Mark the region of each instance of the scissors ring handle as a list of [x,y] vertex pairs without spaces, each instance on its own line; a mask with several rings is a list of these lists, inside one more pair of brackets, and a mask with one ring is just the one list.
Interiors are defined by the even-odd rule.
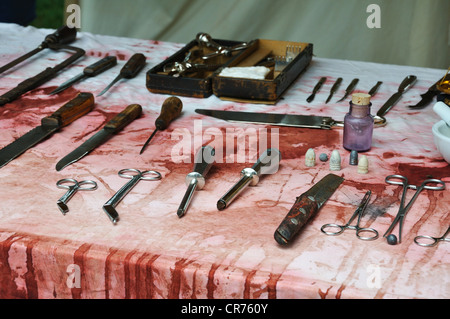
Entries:
[[[119,171],[118,174],[121,177],[131,179],[136,176],[142,176],[142,172],[136,169],[123,169]],[[134,173],[132,174],[125,174],[127,173]]]
[[[396,185],[406,185],[409,187],[408,183],[408,179],[404,176],[400,175],[390,175],[385,178],[385,182],[389,184]],[[403,181],[395,181],[391,179],[398,179]]]
[[[330,223],[331,224],[324,224],[321,228],[321,232],[327,235],[334,236],[342,234],[346,228],[341,225],[334,224]],[[340,229],[336,231],[326,230],[329,229],[334,229],[332,228]]]
[[[148,170],[150,171],[146,171],[142,172],[142,176],[141,179],[144,180],[151,181],[156,180],[160,180],[162,177],[160,173],[156,171]],[[153,176],[150,176],[151,175]]]
[[438,244],[439,238],[423,235],[419,235],[414,238],[414,241],[417,245],[425,247],[432,247]]
[[[79,183],[75,179],[69,178],[65,178],[67,179],[62,179],[57,182],[56,184],[58,188],[69,189],[73,187],[79,187]],[[66,185],[66,184],[70,184],[71,185]]]
[[[445,183],[442,181],[438,179],[426,179],[422,184],[424,188],[424,189],[433,190],[444,190],[445,188]],[[436,184],[440,186],[430,186],[426,184]]]
[[[358,239],[369,241],[377,239],[379,236],[378,232],[375,229],[371,228],[358,228],[356,232],[356,235]],[[370,236],[362,236],[361,233],[369,233],[372,235]]]
[[[79,190],[93,190],[97,189],[97,183],[95,181],[89,180],[86,180],[78,182],[79,188]],[[89,185],[87,186],[81,187],[83,186],[81,185]]]

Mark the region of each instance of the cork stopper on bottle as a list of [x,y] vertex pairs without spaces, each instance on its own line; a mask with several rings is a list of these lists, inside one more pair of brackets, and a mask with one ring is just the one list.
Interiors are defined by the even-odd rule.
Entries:
[[370,101],[371,95],[364,93],[354,93],[352,96],[352,103],[355,105],[369,105],[370,103]]

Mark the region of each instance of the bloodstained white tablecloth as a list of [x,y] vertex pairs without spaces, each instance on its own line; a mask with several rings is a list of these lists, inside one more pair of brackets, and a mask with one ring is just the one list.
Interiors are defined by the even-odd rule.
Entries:
[[[120,68],[133,53],[141,52],[147,56],[147,66],[136,78],[119,82],[103,96],[96,98],[95,109],[26,152],[0,170],[0,298],[347,298],[450,298],[449,244],[444,242],[432,248],[418,247],[412,240],[419,234],[438,236],[449,226],[450,191],[423,191],[405,219],[402,244],[390,246],[382,236],[397,213],[401,188],[385,184],[384,179],[389,174],[404,174],[414,185],[430,175],[449,181],[450,167],[442,158],[434,145],[431,126],[440,119],[432,110],[432,104],[423,110],[408,110],[408,105],[417,103],[429,87],[445,74],[445,70],[328,59],[314,57],[310,66],[293,84],[276,105],[247,104],[223,101],[215,96],[203,99],[181,97],[184,112],[167,130],[158,132],[145,152],[139,156],[140,149],[154,129],[154,122],[167,95],[149,93],[145,86],[145,72],[181,48],[181,44],[79,33],[73,45],[86,49],[86,56],[37,89],[0,108],[0,147],[4,147],[39,124],[41,119],[53,112],[80,92],[99,93],[118,73]],[[374,130],[373,147],[366,155],[369,161],[369,174],[358,174],[355,166],[348,165],[349,153],[342,148],[342,129],[322,130],[238,124],[205,117],[193,112],[197,108],[237,110],[330,116],[341,121],[348,110],[348,100],[336,103],[352,79],[360,78],[356,91],[366,92],[378,81],[384,82],[372,101],[372,115],[396,91],[401,81],[409,74],[417,75],[418,81],[387,114],[388,125]],[[183,132],[192,138],[184,141],[191,152],[181,159],[187,159],[197,151],[193,142],[197,137],[205,144],[212,137],[204,134],[206,130],[217,128],[224,132],[228,129],[266,129],[281,151],[282,159],[277,174],[263,176],[257,186],[247,188],[225,211],[216,210],[216,201],[238,180],[241,169],[253,165],[254,159],[247,154],[245,161],[229,163],[225,160],[214,165],[207,177],[205,188],[196,192],[187,214],[181,219],[175,214],[186,189],[184,178],[192,169],[193,163],[177,162],[171,152],[180,144],[179,134]],[[273,233],[294,203],[296,198],[329,173],[329,162],[319,162],[312,168],[305,167],[304,158],[308,148],[313,148],[317,155],[338,149],[342,158],[342,170],[334,173],[345,178],[344,182],[289,247],[280,247],[273,238]],[[57,162],[100,129],[108,120],[132,103],[143,105],[143,115],[87,156],[59,172],[54,169]],[[45,36],[53,31],[0,23],[0,66],[38,46]],[[346,223],[367,190],[372,190],[372,198],[362,222],[363,226],[377,229],[381,238],[371,242],[359,241],[351,230],[334,237],[322,234],[319,227],[326,223]],[[116,174],[123,168],[160,171],[161,181],[140,182],[117,207],[121,220],[114,226],[102,210],[102,205],[127,181]],[[66,53],[44,51],[28,61],[0,76],[0,95],[65,57]],[[84,67],[107,55],[117,55],[118,66],[94,78],[85,79],[59,95],[48,96],[55,87],[81,72]],[[93,192],[78,192],[68,204],[70,211],[63,217],[55,203],[65,193],[55,185],[61,178],[92,179],[100,186]],[[327,81],[312,103],[307,103],[306,99],[321,76],[328,76]],[[323,104],[336,77],[343,77],[343,83],[331,102]],[[236,150],[242,147],[233,144],[234,138],[213,141],[214,146]]]

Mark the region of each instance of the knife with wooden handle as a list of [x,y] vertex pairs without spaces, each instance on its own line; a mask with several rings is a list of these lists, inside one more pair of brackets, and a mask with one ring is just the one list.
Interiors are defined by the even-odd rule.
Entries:
[[52,135],[53,133],[76,120],[89,112],[93,109],[95,103],[94,96],[90,93],[79,93],[75,98],[64,105],[51,115],[43,118],[41,121],[41,125],[35,128],[2,149],[0,151],[0,167],[2,167],[38,143]]
[[82,158],[96,148],[104,143],[142,114],[142,107],[138,104],[131,104],[107,123],[104,128],[91,137],[81,145],[58,162],[56,166],[56,170],[59,171]]
[[296,201],[292,207],[275,232],[274,235],[275,240],[281,245],[286,245],[290,243],[299,232],[314,215],[316,215],[325,202],[329,199],[344,180],[342,177],[332,174],[328,174],[306,192],[297,197]]

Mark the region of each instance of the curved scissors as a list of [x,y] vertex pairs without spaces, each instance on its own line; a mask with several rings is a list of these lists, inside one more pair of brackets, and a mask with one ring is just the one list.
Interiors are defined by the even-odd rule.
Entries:
[[132,179],[127,183],[107,202],[103,205],[103,209],[114,224],[119,220],[119,216],[115,208],[117,205],[131,190],[140,180],[150,181],[159,180],[161,179],[161,174],[156,171],[144,171],[142,172],[136,169],[123,169],[118,172],[119,176],[123,178]]
[[[352,216],[349,220],[345,225],[339,225],[331,223],[325,224],[321,227],[321,230],[324,234],[334,236],[339,235],[348,229],[356,230],[356,235],[358,239],[364,240],[368,241],[377,239],[379,234],[375,229],[371,228],[363,228],[359,227],[360,220],[369,202],[371,195],[371,191],[367,191],[360,204]],[[358,216],[357,223],[355,226],[350,225],[357,215]],[[370,236],[362,236],[361,233],[370,233]],[[332,231],[333,228],[338,230],[336,231]]]
[[[403,188],[401,198],[399,209],[397,214],[392,223],[386,232],[382,237],[386,237],[391,232],[398,222],[399,226],[399,230],[398,243],[401,243],[401,238],[404,219],[406,215],[414,203],[419,194],[425,189],[430,190],[445,190],[445,183],[438,179],[425,179],[420,186],[413,185],[409,185],[408,180],[405,176],[399,175],[390,175],[386,177],[385,182],[389,184],[396,185],[402,185]],[[409,188],[417,190],[406,206],[405,207],[406,193]]]
[[[91,191],[97,189],[97,182],[90,180],[86,180],[78,182],[76,179],[69,178],[59,180],[56,184],[58,188],[67,189],[69,190],[56,202],[59,208],[64,215],[69,211],[67,203],[78,190],[86,190]],[[82,186],[84,185],[90,185],[88,186]]]
[[446,231],[442,236],[438,238],[424,235],[415,236],[414,241],[417,245],[425,247],[431,247],[435,246],[441,241],[443,241],[450,242],[450,238],[446,238],[446,237],[450,232],[450,225],[449,227]]

